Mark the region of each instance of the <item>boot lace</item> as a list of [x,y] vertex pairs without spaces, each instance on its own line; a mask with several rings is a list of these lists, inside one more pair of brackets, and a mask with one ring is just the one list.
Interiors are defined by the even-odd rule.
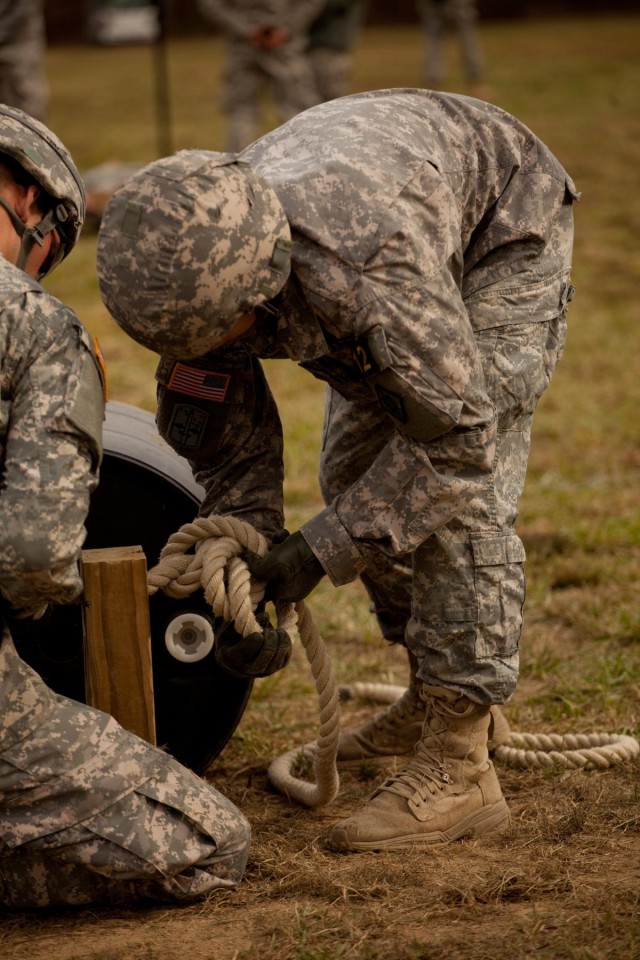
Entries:
[[372,720],[372,730],[380,732],[384,732],[390,728],[400,728],[406,726],[408,722],[419,720],[424,717],[425,709],[424,705],[417,695],[409,689],[397,700]]
[[409,799],[417,793],[423,800],[445,790],[451,782],[449,771],[452,765],[445,760],[442,735],[447,729],[449,718],[464,715],[454,705],[437,698],[426,698],[426,713],[422,736],[416,745],[414,756],[402,771],[388,779],[377,788],[376,793],[389,792]]

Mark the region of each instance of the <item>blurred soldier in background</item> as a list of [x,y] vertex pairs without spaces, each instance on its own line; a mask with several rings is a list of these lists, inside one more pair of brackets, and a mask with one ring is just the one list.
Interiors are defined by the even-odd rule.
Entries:
[[327,0],[197,0],[198,7],[203,16],[221,30],[227,42],[227,60],[223,94],[223,108],[229,119],[227,148],[234,153],[248,145],[259,133],[262,96],[265,89],[271,89],[276,114],[280,123],[318,102],[306,53],[308,30]]
[[187,900],[240,881],[248,852],[249,825],[228,800],[165,753],[122,729],[110,716],[55,694],[17,654],[8,628],[15,618],[46,617],[49,604],[70,604],[82,594],[78,565],[90,495],[98,480],[104,403],[102,374],[91,339],[72,311],[46,292],[39,282],[70,252],[78,239],[85,213],[84,190],[77,170],[64,146],[44,125],[16,109],[1,105],[0,110],[0,428],[0,724],[0,905],[17,909],[64,904],[129,901],[138,899]]
[[20,108],[29,114],[42,120],[46,117],[49,96],[44,63],[46,44],[44,12],[44,0],[0,0],[0,102]]
[[308,42],[308,55],[319,101],[326,101],[346,95],[349,91],[349,83],[351,75],[353,52],[365,14],[367,0],[328,0],[319,18],[311,25]]
[[[232,514],[252,523],[273,542],[265,558],[247,561],[273,601],[305,599],[325,574],[337,586],[362,577],[386,640],[406,644],[413,658],[410,694],[386,713],[386,739],[367,729],[340,745],[340,760],[386,753],[407,751],[407,724],[416,749],[403,771],[381,784],[363,810],[333,829],[331,841],[340,850],[368,850],[448,841],[502,829],[510,816],[488,753],[493,706],[508,701],[516,687],[525,585],[523,544],[514,530],[527,464],[533,415],[564,347],[572,247],[574,185],[558,161],[524,124],[498,108],[468,97],[418,90],[387,90],[345,97],[314,107],[251,145],[239,156],[189,150],[148,165],[113,196],[106,207],[98,244],[98,270],[103,301],[116,320],[138,342],[160,353],[158,426],[169,443],[189,460],[206,493],[202,513]],[[319,479],[327,507],[291,535],[283,530],[283,443],[279,415],[258,358],[288,357],[328,384]],[[232,658],[237,672],[243,641],[229,638],[216,649],[221,666]]]
[[442,86],[445,74],[445,58],[444,51],[446,34],[450,32],[455,34],[459,42],[462,59],[462,66],[472,95],[482,97],[486,95],[486,90],[483,86],[484,72],[484,61],[480,47],[476,29],[478,13],[476,0],[416,0],[417,8],[424,27],[426,54],[426,86],[437,89]]

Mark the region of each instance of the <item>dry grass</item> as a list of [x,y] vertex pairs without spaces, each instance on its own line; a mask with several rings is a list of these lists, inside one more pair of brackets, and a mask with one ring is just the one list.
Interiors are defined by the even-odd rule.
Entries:
[[[313,737],[317,727],[315,693],[300,649],[288,671],[259,683],[238,731],[213,768],[210,778],[250,816],[255,835],[246,879],[237,890],[187,908],[86,909],[0,919],[0,956],[5,960],[238,960],[509,960],[534,956],[554,960],[635,960],[640,954],[640,794],[637,763],[597,773],[498,770],[513,815],[512,833],[429,851],[337,856],[326,848],[328,826],[360,805],[381,773],[370,765],[343,775],[340,796],[327,810],[303,810],[270,791],[265,772],[272,757]],[[483,26],[494,101],[524,118],[556,151],[585,193],[577,212],[576,286],[568,351],[538,417],[520,527],[529,555],[529,589],[521,684],[507,712],[516,729],[540,731],[640,731],[640,555],[637,304],[640,209],[637,186],[640,20],[630,17],[493,23]],[[155,150],[153,115],[139,106],[152,103],[148,50],[107,51],[57,48],[49,53],[55,101],[52,122],[84,168],[109,158],[146,161]],[[153,358],[124,339],[99,304],[93,268],[95,239],[87,236],[50,284],[100,337],[111,373],[112,396],[153,409]],[[330,649],[338,679],[405,680],[403,654],[380,643],[358,584],[335,591],[322,584],[310,604]],[[323,388],[289,364],[268,367],[287,428],[287,503],[290,528],[312,515],[320,503],[315,476]],[[220,65],[218,44],[210,40],[171,45],[175,146],[220,147],[222,122],[215,104]],[[356,61],[355,89],[420,84],[421,51],[418,30],[367,31]],[[345,723],[369,715],[371,705],[351,703],[344,707]],[[450,88],[462,89],[456,65]]]

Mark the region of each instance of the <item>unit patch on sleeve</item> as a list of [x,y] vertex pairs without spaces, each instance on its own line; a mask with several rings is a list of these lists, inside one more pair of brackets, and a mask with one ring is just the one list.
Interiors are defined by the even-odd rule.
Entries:
[[366,379],[376,375],[389,368],[392,363],[383,327],[377,326],[369,331],[366,336],[357,338],[353,343],[352,358],[361,375]]
[[167,385],[169,389],[190,396],[214,402],[223,402],[226,398],[231,380],[230,374],[216,372],[177,362],[173,368],[169,381]]
[[202,443],[209,417],[207,413],[200,408],[186,404],[175,404],[168,427],[168,439],[174,447],[178,448],[186,454],[190,451],[198,450]]

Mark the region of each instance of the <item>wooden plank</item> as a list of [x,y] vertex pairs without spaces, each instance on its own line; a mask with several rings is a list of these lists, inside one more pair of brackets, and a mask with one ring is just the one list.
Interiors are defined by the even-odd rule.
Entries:
[[110,714],[125,728],[155,745],[155,720],[146,557],[140,546],[84,550],[81,555],[81,570],[84,583],[84,599],[83,612],[86,703]]

